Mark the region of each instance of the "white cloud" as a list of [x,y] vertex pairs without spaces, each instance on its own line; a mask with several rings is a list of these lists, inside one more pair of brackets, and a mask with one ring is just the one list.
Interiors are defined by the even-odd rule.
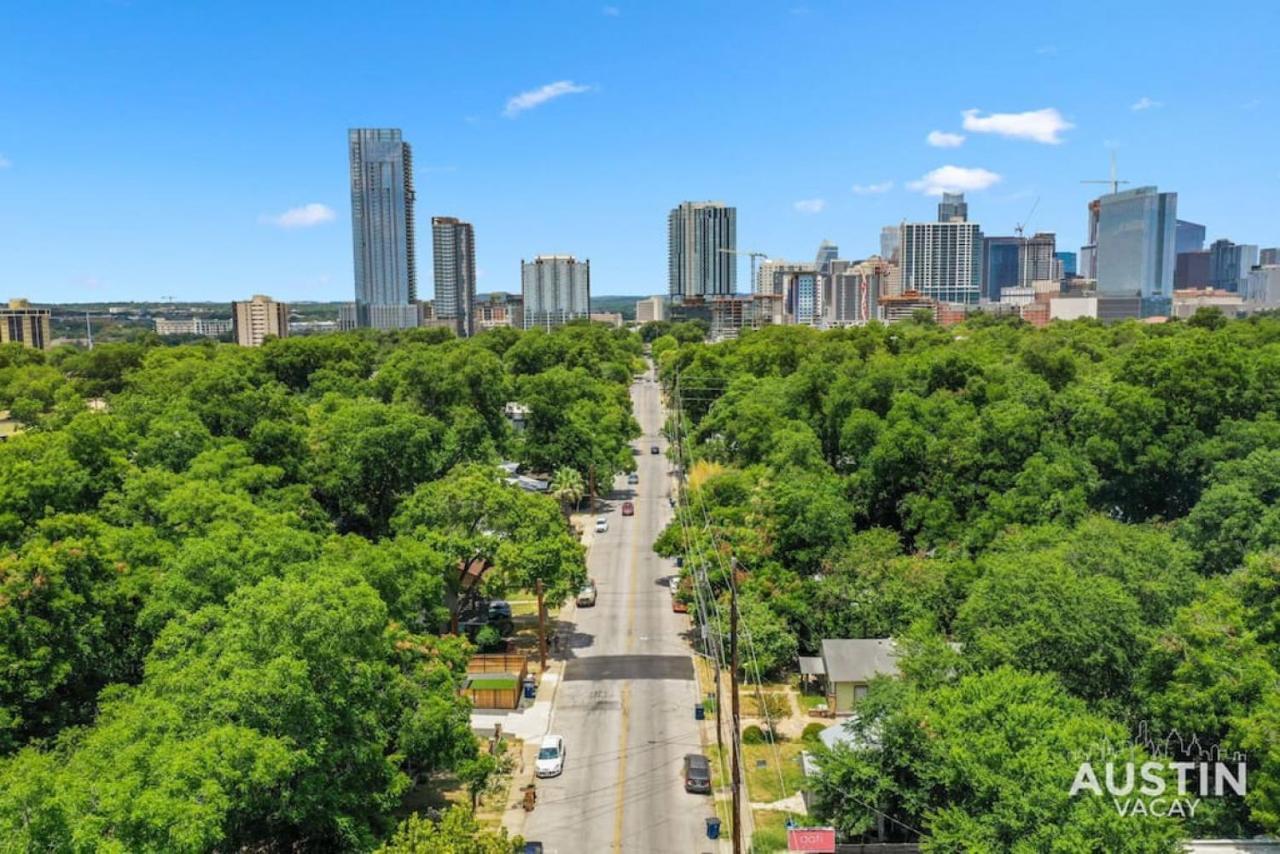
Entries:
[[335,211],[326,205],[319,203],[311,203],[292,208],[278,215],[270,215],[264,214],[259,217],[259,222],[287,229],[306,228],[332,221],[336,218]]
[[617,6],[611,5],[607,5],[602,8],[602,14],[607,16],[616,17],[621,15],[621,9]]
[[912,189],[930,195],[940,195],[945,192],[951,193],[982,190],[988,188],[1002,180],[1001,175],[982,168],[970,168],[947,165],[931,171],[917,181],[913,181],[908,186]]
[[1016,113],[993,113],[986,116],[979,116],[980,110],[972,109],[963,111],[963,128],[976,133],[993,133],[1010,138],[1028,140],[1046,144],[1059,144],[1062,140],[1059,134],[1074,127],[1054,107],[1039,110]]
[[1044,45],[1036,49],[1037,55],[1048,56],[1052,56],[1058,54],[1058,49],[1056,45]]
[[566,95],[583,93],[591,90],[590,86],[577,84],[571,81],[564,80],[547,84],[537,89],[523,92],[509,99],[504,110],[504,115],[509,118],[513,118],[522,112],[539,106],[549,101]]
[[892,189],[894,185],[893,180],[889,180],[870,184],[856,184],[852,186],[852,192],[857,195],[873,195],[886,193]]
[[7,158],[2,154],[0,154],[0,169],[4,169],[8,168],[12,166],[12,161]]
[[805,214],[816,214],[822,212],[826,206],[825,200],[820,198],[800,200],[793,203],[793,207],[797,212]]
[[1131,105],[1130,109],[1134,111],[1143,111],[1156,108],[1163,106],[1162,102],[1154,100],[1144,95]]
[[926,141],[930,146],[944,148],[952,148],[961,146],[966,139],[965,135],[936,130],[932,130],[927,136]]

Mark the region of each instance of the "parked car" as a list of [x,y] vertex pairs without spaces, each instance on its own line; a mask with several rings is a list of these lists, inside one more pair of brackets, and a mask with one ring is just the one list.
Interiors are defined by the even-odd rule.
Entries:
[[535,774],[538,778],[559,776],[563,770],[565,751],[563,737],[558,735],[545,735],[541,742],[535,766]]
[[608,520],[606,516],[601,516],[596,519],[595,533],[606,533],[608,530]]
[[594,580],[588,580],[586,584],[578,591],[576,602],[579,607],[591,607],[596,604],[597,594],[597,590]]
[[634,516],[635,509],[633,503],[629,501],[622,503],[621,510],[621,516]]
[[668,582],[671,594],[674,595],[678,592],[680,584],[680,578],[679,574],[669,576]]
[[639,481],[638,474],[633,472],[628,475],[627,480],[628,485],[637,485]]
[[708,758],[700,754],[687,754],[684,758],[684,784],[687,792],[705,794],[711,794],[711,770]]
[[660,453],[659,445],[651,445],[650,452],[652,455],[656,455]]

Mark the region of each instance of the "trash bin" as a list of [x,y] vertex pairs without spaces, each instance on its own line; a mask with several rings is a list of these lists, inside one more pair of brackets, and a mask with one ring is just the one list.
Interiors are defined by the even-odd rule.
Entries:
[[534,699],[536,695],[536,683],[534,679],[530,677],[525,680],[523,684],[523,696],[528,699]]
[[717,817],[710,817],[706,819],[706,833],[708,838],[714,840],[719,838],[721,825],[721,820]]
[[705,719],[705,709],[703,703],[697,703],[694,707],[695,720],[701,721]]
[[525,843],[524,854],[543,854],[544,849],[542,842],[531,841]]

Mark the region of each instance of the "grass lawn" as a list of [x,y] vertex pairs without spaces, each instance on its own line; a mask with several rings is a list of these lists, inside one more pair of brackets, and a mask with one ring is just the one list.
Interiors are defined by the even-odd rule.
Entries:
[[827,702],[826,696],[819,694],[798,694],[798,701],[802,710],[806,713]]
[[[769,711],[775,721],[786,719],[791,716],[791,707],[785,693],[779,692],[764,692],[765,702],[769,704]],[[765,717],[761,707],[760,698],[753,690],[749,693],[744,689],[740,699],[741,713],[746,716],[761,718]]]
[[[764,810],[753,811],[754,831],[752,842],[752,854],[773,854],[787,851],[786,821],[789,814],[780,811]],[[791,816],[799,827],[807,826],[812,823],[807,816]]]
[[[411,814],[431,810],[443,810],[456,803],[470,807],[470,793],[453,774],[440,774],[422,782],[407,794],[400,808],[394,813],[397,822]],[[500,772],[491,779],[489,787],[480,796],[476,817],[481,826],[493,829],[499,828],[506,808],[512,774]],[[514,757],[517,764],[524,747],[523,740],[505,735],[506,755]],[[487,745],[481,743],[481,750],[487,750]]]
[[[782,779],[780,783],[774,744],[743,745],[743,771],[750,799],[755,802],[771,802],[793,795],[804,787],[804,777],[799,755],[806,747],[805,743],[798,740],[790,741],[783,740],[776,745],[778,759],[781,763]],[[713,745],[708,750],[708,757],[712,765],[713,785],[717,787],[728,784],[729,774],[729,760],[727,750],[722,769],[718,747]]]

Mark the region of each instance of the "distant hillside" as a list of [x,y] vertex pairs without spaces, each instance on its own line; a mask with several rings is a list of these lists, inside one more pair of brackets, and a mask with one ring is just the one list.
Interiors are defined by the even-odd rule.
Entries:
[[613,312],[620,313],[624,320],[630,321],[635,319],[635,305],[637,301],[645,298],[641,296],[625,296],[606,295],[591,297],[591,307],[593,312]]

